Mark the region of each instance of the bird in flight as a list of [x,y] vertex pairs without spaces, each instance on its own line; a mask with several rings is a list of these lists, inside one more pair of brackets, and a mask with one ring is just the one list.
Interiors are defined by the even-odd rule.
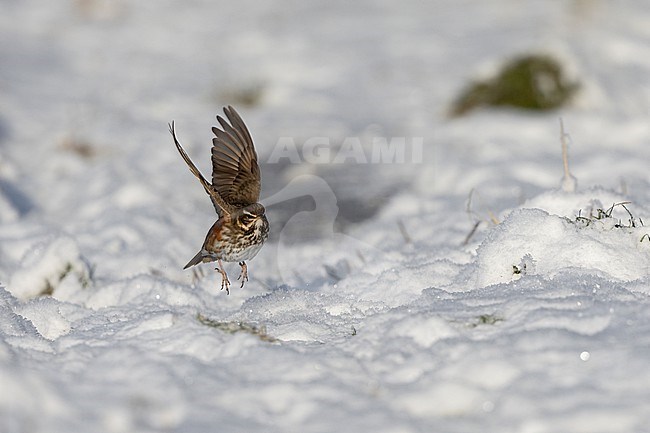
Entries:
[[215,135],[211,151],[212,159],[212,183],[207,181],[191,160],[177,139],[173,120],[169,125],[169,130],[179,152],[191,171],[197,178],[210,198],[218,216],[217,220],[209,230],[200,251],[185,265],[184,270],[200,263],[218,261],[217,270],[222,276],[221,290],[225,289],[230,294],[230,282],[221,262],[238,262],[241,268],[239,278],[242,289],[248,280],[247,261],[255,257],[268,237],[269,227],[264,206],[258,202],[261,186],[261,180],[256,151],[250,134],[244,122],[232,106],[223,108],[226,119],[217,114],[217,120],[222,129],[213,126],[212,130]]

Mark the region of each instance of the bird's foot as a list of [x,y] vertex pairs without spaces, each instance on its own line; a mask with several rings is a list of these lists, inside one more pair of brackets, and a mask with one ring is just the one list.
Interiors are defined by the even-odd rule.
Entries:
[[237,280],[241,280],[241,284],[240,288],[243,288],[246,281],[248,281],[247,264],[243,261],[239,262],[239,264],[241,267],[241,272]]
[[230,288],[230,282],[227,276],[226,272],[219,267],[215,268],[221,275],[222,276],[221,289],[223,291],[225,287],[225,289],[228,296],[230,293],[229,286]]

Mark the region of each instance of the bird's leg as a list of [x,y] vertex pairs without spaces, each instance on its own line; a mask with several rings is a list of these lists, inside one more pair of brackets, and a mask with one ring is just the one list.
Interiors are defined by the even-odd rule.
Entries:
[[248,281],[247,266],[244,260],[238,263],[241,267],[241,272],[238,278],[239,281],[241,278],[241,286],[239,287],[243,288],[244,286],[245,281]]
[[225,289],[223,288],[225,287],[227,293],[229,296],[229,291],[230,281],[229,281],[226,273],[223,269],[223,266],[221,261],[219,258],[218,262],[219,266],[214,270],[216,270],[220,273],[222,277],[221,290]]

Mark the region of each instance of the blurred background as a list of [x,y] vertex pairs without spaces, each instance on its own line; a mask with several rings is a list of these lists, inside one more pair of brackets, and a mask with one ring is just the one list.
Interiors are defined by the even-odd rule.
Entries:
[[[627,191],[647,176],[650,85],[650,10],[636,2],[498,0],[487,2],[440,0],[436,1],[274,2],[83,0],[52,2],[41,0],[1,0],[0,29],[0,221],[3,225],[0,277],[6,278],[35,240],[54,229],[69,233],[102,264],[105,275],[136,272],[144,266],[165,268],[187,260],[194,253],[215,216],[207,198],[178,155],[169,136],[167,122],[175,120],[179,138],[204,174],[210,172],[211,127],[224,105],[235,105],[251,130],[262,165],[264,199],[274,196],[300,175],[315,175],[324,180],[336,197],[335,223],[328,212],[297,227],[290,242],[307,241],[334,230],[344,231],[385,211],[394,215],[462,209],[473,190],[480,213],[514,206],[546,189],[558,187],[561,176],[559,117],[574,140],[571,149],[572,170],[583,187],[596,184]],[[333,153],[351,136],[370,153],[374,137],[422,138],[423,159],[404,163],[366,164],[350,159],[340,163],[268,161],[280,139],[292,139],[298,151],[312,137],[327,137]],[[274,240],[288,219],[301,210],[314,210],[319,196],[307,185],[269,208]],[[142,255],[142,262],[103,261],[101,251],[112,258],[126,251]],[[516,100],[523,92],[541,97],[541,102]]]
[[[0,0],[0,432],[174,432],[241,431],[332,431],[344,424],[349,431],[385,433],[434,431],[607,432],[647,431],[648,371],[648,229],[635,225],[649,214],[650,8],[642,1],[571,0],[233,1],[197,0]],[[199,249],[216,216],[209,199],[178,154],[167,127],[174,119],[178,138],[201,170],[210,176],[211,127],[225,105],[234,105],[246,122],[256,143],[272,234],[268,242],[248,265],[250,281],[240,290],[236,262],[224,265],[233,283],[231,295],[219,291],[220,277],[210,265],[181,270]],[[371,163],[375,143],[392,139],[421,144],[421,157]],[[569,162],[579,190],[573,194],[558,192],[563,174],[559,118],[570,135]],[[311,163],[304,153],[313,139],[325,140],[332,159]],[[614,212],[597,225],[586,209]],[[516,207],[526,208],[499,224]],[[280,149],[295,157],[276,158]]]

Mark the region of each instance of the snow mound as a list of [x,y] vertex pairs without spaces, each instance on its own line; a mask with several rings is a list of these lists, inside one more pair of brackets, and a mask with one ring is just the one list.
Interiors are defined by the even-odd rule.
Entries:
[[475,284],[480,287],[513,281],[525,275],[539,275],[549,278],[570,270],[577,273],[598,275],[621,281],[631,281],[646,277],[650,268],[650,242],[646,235],[650,230],[644,226],[634,227],[623,226],[616,218],[591,219],[584,217],[572,219],[550,214],[543,209],[517,209],[509,214],[504,221],[492,230],[477,250]]
[[13,273],[7,288],[16,297],[23,300],[46,294],[57,295],[68,292],[73,292],[91,285],[91,268],[81,254],[75,240],[67,236],[59,236],[55,235],[38,243],[26,252],[18,269]]

